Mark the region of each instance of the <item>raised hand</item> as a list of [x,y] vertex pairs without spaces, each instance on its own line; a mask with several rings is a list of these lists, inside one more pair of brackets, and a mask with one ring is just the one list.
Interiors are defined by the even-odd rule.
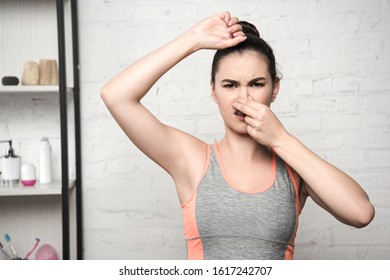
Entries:
[[208,18],[198,23],[191,29],[191,33],[196,43],[197,49],[222,49],[234,46],[245,40],[246,38],[245,34],[242,31],[242,27],[238,24],[239,20],[237,17],[231,17],[230,13],[226,11]]
[[246,114],[245,121],[247,124],[247,132],[253,139],[259,143],[268,147],[273,148],[279,143],[279,140],[287,134],[287,132],[280,121],[268,106],[252,100],[244,98],[239,98],[233,105],[234,108]]

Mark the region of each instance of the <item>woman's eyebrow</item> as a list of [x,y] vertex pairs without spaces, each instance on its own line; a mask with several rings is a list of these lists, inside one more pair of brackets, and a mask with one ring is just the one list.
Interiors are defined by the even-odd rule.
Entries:
[[[264,77],[257,77],[253,79],[251,79],[248,83],[248,85],[255,83],[259,81],[263,81],[267,79]],[[241,82],[231,79],[225,79],[221,80],[221,84],[222,83],[239,84]]]
[[223,82],[230,83],[240,83],[238,81],[230,79],[225,79],[221,80],[222,84]]
[[256,78],[255,78],[249,81],[249,84],[257,82],[262,80],[266,80],[266,78],[264,77],[258,77]]

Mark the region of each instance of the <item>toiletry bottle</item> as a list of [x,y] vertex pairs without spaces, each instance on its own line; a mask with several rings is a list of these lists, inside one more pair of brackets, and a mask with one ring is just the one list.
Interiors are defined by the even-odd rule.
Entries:
[[47,137],[42,137],[40,145],[40,183],[44,184],[47,183],[51,183],[52,180],[51,175],[51,147],[49,141]]
[[7,151],[7,154],[1,157],[0,160],[0,164],[2,172],[2,181],[3,179],[5,185],[8,186],[19,183],[21,175],[21,157],[16,155],[15,155],[14,151],[12,147],[12,140],[8,140],[4,141],[0,141],[1,142],[7,142],[9,143],[9,147]]

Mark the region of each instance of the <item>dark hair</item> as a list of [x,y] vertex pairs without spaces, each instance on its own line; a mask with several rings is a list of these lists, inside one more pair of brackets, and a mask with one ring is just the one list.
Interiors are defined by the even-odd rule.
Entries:
[[238,24],[242,25],[242,30],[248,38],[241,43],[233,47],[218,50],[215,54],[213,60],[212,65],[211,80],[214,85],[215,83],[215,76],[219,66],[220,61],[225,57],[233,53],[237,53],[242,54],[246,51],[253,51],[259,54],[263,55],[267,58],[268,70],[270,74],[273,83],[280,79],[277,74],[275,58],[272,49],[267,42],[264,41],[260,36],[259,32],[256,27],[252,24],[245,21],[240,21]]

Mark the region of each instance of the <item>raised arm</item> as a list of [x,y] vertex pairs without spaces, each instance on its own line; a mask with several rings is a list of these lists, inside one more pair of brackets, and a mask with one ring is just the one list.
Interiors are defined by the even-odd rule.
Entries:
[[[183,34],[172,41],[135,62],[110,80],[102,89],[101,96],[113,117],[134,144],[149,157],[162,167],[175,178],[179,178],[187,166],[186,151],[199,151],[204,149],[204,143],[192,136],[163,124],[142,105],[141,100],[159,78],[180,61],[195,51],[202,49],[217,49],[229,47],[237,44],[246,39],[236,18],[232,18],[228,12],[224,12],[204,20],[200,22]],[[188,160],[188,162],[197,161],[197,159]]]

